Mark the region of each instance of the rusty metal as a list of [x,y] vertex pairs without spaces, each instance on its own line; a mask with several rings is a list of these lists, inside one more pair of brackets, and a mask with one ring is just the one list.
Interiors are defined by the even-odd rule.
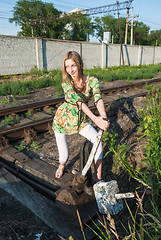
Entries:
[[9,147],[9,143],[8,139],[7,139],[2,135],[0,138],[0,152],[4,149],[5,149]]
[[24,133],[25,135],[24,140],[27,145],[30,144],[31,144],[32,141],[35,140],[36,136],[37,136],[37,132],[35,131],[33,130],[35,129],[29,128],[25,129],[24,128]]
[[57,198],[56,196],[56,201],[55,203],[58,208],[71,215],[75,218],[76,222],[77,222],[77,212],[78,210],[82,223],[86,223],[89,219],[91,217],[95,216],[97,211],[98,211],[97,204],[94,196],[91,196],[84,192],[83,192],[80,194],[79,194],[75,191],[70,186],[68,187],[63,188],[65,189],[61,189],[56,192]]
[[27,123],[12,127],[8,128],[9,129],[0,130],[0,138],[5,137],[10,141],[13,141],[17,139],[24,138],[25,136],[25,129],[27,129],[31,128],[35,130],[37,132],[47,131],[49,128],[49,124],[52,125],[53,119],[53,117],[50,117],[48,118],[35,121],[31,121],[30,123]]
[[158,82],[160,82],[161,80],[161,78],[157,78],[157,79],[148,80],[135,83],[123,85],[118,86],[114,87],[107,88],[105,89],[101,89],[101,93],[105,94],[108,95],[106,94],[111,94],[125,91],[126,89],[126,91],[130,89],[139,88],[140,88],[146,85],[147,84],[152,84]]
[[63,102],[64,101],[64,97],[59,97],[61,98],[46,99],[48,100],[39,101],[26,104],[24,104],[16,106],[0,109],[0,116],[8,115],[12,113],[17,113],[24,112],[30,109],[33,109],[42,108],[46,106],[53,106]]

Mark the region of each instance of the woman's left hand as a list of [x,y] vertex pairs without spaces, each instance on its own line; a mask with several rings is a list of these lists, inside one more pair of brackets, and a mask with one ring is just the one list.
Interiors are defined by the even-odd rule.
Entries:
[[106,131],[110,124],[110,121],[106,118],[99,116],[98,116],[95,122],[98,127],[103,130]]

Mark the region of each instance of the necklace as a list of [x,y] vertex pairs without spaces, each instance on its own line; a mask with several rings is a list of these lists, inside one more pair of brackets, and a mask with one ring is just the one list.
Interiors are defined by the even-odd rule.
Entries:
[[77,90],[81,92],[85,92],[86,88],[86,82],[82,79],[75,81],[72,80],[72,83]]

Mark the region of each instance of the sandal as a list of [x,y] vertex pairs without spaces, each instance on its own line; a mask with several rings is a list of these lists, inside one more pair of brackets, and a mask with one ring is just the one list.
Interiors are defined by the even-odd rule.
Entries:
[[57,170],[56,169],[55,177],[57,178],[61,178],[63,174],[64,170],[64,167],[61,167],[60,164]]

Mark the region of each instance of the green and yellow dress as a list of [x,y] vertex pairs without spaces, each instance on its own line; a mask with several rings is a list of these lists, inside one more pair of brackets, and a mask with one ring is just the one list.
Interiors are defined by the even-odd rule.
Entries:
[[101,100],[100,86],[99,82],[97,78],[87,76],[86,88],[86,92],[82,93],[75,89],[69,78],[65,83],[61,83],[64,91],[65,98],[65,102],[61,105],[58,108],[54,117],[53,121],[53,125],[52,127],[54,131],[67,135],[76,133],[81,130],[86,126],[91,123],[87,116],[86,115],[82,110],[80,115],[80,110],[77,104],[77,102],[84,102],[87,104],[90,98],[93,96],[95,104],[100,98]]

